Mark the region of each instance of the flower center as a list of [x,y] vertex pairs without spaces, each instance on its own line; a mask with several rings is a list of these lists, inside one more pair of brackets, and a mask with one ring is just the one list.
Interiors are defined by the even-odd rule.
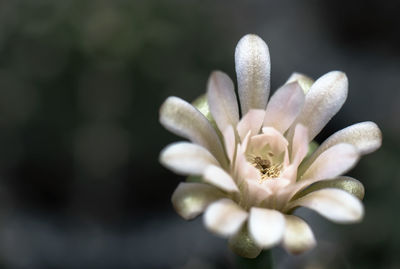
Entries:
[[282,168],[282,164],[273,164],[271,160],[262,158],[257,156],[258,157],[255,157],[252,163],[253,166],[258,169],[261,173],[261,178],[262,180],[279,177]]

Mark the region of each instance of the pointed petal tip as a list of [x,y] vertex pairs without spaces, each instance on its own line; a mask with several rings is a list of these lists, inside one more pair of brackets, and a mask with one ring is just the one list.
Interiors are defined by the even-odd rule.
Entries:
[[227,192],[239,192],[239,190],[236,184],[231,176],[221,168],[217,166],[213,165],[209,165],[204,171],[204,176],[203,174],[204,181],[217,187]]
[[215,71],[210,74],[207,86],[207,99],[209,106],[210,111],[220,131],[224,131],[227,126],[230,125],[236,126],[239,120],[239,112],[238,105],[233,82],[229,76],[223,72],[219,71]]

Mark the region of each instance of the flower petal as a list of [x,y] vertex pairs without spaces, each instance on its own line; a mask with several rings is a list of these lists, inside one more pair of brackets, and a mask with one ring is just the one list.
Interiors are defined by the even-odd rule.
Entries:
[[235,179],[237,179],[239,184],[240,184],[249,180],[259,181],[261,178],[259,170],[257,169],[248,162],[240,144],[239,144],[237,148],[236,155],[236,159],[234,171]]
[[356,197],[343,190],[331,188],[327,188],[310,193],[294,201],[289,204],[288,209],[294,208],[298,206],[304,206],[316,211],[323,216],[330,220],[334,222],[341,223],[347,223],[356,222],[360,221],[363,217],[364,211],[363,206],[360,200]]
[[229,125],[236,126],[239,120],[239,112],[236,95],[234,89],[234,85],[232,81],[229,76],[222,72],[218,71],[214,71],[211,75],[208,82],[208,88],[207,93],[208,103],[212,114],[218,126],[221,131],[225,130]]
[[307,128],[300,124],[298,124],[295,128],[294,136],[293,140],[292,149],[291,160],[294,166],[297,167],[301,162],[307,154],[309,149],[308,142],[308,135]]
[[305,171],[314,161],[319,156],[325,151],[331,147],[339,143],[347,143],[353,145],[361,155],[367,154],[374,151],[380,147],[382,142],[382,135],[380,130],[376,124],[372,122],[362,122],[347,127],[337,132],[332,135],[321,144],[313,154],[302,163],[299,169],[301,171]]
[[238,89],[241,107],[242,115],[244,115],[251,109],[265,109],[266,107],[270,89],[270,59],[268,47],[262,39],[256,35],[248,34],[241,38],[237,45],[235,53],[235,64],[238,82]]
[[285,249],[289,252],[293,254],[300,254],[306,251],[315,247],[316,243],[312,230],[306,222],[300,218],[296,216],[292,215],[285,215],[286,225],[285,231],[283,239],[283,245]]
[[260,109],[251,109],[248,113],[244,115],[240,121],[237,126],[237,131],[242,142],[250,130],[251,132],[250,136],[252,136],[258,134],[261,128],[265,114],[265,111]]
[[294,72],[289,78],[286,82],[285,84],[288,84],[294,82],[298,82],[303,90],[304,94],[308,94],[307,93],[311,87],[314,82],[315,81],[311,78],[307,76],[300,73]]
[[230,192],[239,192],[238,188],[233,180],[231,176],[222,169],[219,167],[214,165],[210,165],[205,169],[203,177],[205,182],[212,184],[225,191]]
[[216,200],[223,198],[225,195],[215,187],[206,184],[200,183],[180,183],[174,192],[172,196],[172,203],[177,213],[183,218],[187,220],[193,219],[203,212],[208,205]]
[[225,166],[227,162],[222,146],[222,145],[216,132],[205,116],[190,104],[179,98],[175,97],[168,97],[160,109],[160,122],[166,129],[174,133],[190,140],[195,143],[203,146],[211,152],[221,164]]
[[260,180],[251,180],[251,179],[244,182],[246,183],[242,185],[240,189],[242,194],[244,194],[240,197],[242,198],[241,203],[246,207],[254,206],[267,207],[264,202],[269,202],[271,201],[270,196],[273,194],[269,187],[270,186],[265,186],[261,184],[260,185]]
[[303,108],[294,125],[300,123],[308,128],[309,136],[309,141],[313,140],[315,136],[319,133],[326,124],[339,110],[341,108],[347,97],[348,85],[348,81],[346,75],[342,72],[336,71],[332,71],[319,78],[311,87],[305,98],[305,102]]
[[300,198],[310,193],[321,189],[330,188],[335,188],[343,190],[355,196],[362,201],[365,192],[364,187],[362,183],[356,179],[347,176],[338,177],[333,179],[329,179],[318,181],[312,184],[307,186],[296,193],[291,200],[295,200]]
[[204,217],[204,222],[206,227],[213,232],[220,235],[225,236],[229,236],[235,234],[239,230],[246,219],[247,219],[248,213],[230,199],[221,199],[209,205],[205,212]]
[[346,172],[353,167],[358,160],[359,156],[358,152],[355,147],[349,144],[341,143],[330,148],[322,153],[302,175],[299,174],[301,180],[313,179],[314,182],[322,179],[326,179],[333,178],[342,174]]
[[264,134],[255,135],[250,138],[249,149],[249,151],[262,155],[263,150],[266,145],[269,145],[273,153],[278,154],[284,152],[288,145],[288,141],[286,139],[282,134],[273,128],[271,127],[265,127],[262,129],[263,133]]
[[250,234],[255,241],[260,247],[265,248],[269,248],[279,243],[283,236],[285,228],[285,219],[283,215],[278,211],[264,208],[259,208],[253,207],[250,212],[249,223],[248,222]]
[[260,253],[262,249],[256,245],[254,241],[250,236],[248,232],[248,228],[246,224],[244,224],[239,232],[237,233],[229,239],[229,246],[233,252],[234,251],[237,255],[247,258],[256,258]]
[[211,114],[206,94],[204,94],[200,96],[193,101],[192,104],[198,111],[205,116],[213,127],[213,128],[218,129],[215,120]]
[[291,125],[299,114],[301,110],[304,103],[305,97],[304,93],[300,86],[296,81],[292,83],[286,84],[277,90],[268,103],[266,110],[263,126],[270,126],[281,132],[283,134]]
[[236,143],[235,132],[231,124],[223,131],[222,135],[223,135],[226,152],[232,166],[233,159],[234,161],[234,156],[236,148]]
[[160,157],[160,161],[164,166],[178,174],[187,175],[201,175],[208,165],[218,165],[217,161],[210,152],[201,146],[192,143],[186,142],[178,142],[169,145],[161,152]]

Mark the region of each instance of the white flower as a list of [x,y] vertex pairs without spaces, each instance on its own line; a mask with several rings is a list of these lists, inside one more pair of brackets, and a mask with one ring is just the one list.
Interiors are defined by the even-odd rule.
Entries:
[[316,245],[313,233],[305,221],[291,213],[299,206],[310,208],[334,222],[343,223],[359,222],[362,218],[364,211],[361,200],[364,194],[363,185],[355,179],[341,176],[355,165],[360,156],[376,150],[381,144],[381,133],[376,124],[369,122],[355,124],[332,135],[314,152],[307,156],[309,144],[341,107],[347,96],[348,81],[344,73],[337,71],[327,73],[314,82],[305,76],[295,73],[268,101],[270,86],[270,61],[268,47],[262,39],[255,35],[246,35],[238,43],[235,54],[235,59],[241,114],[241,119],[233,82],[227,75],[219,71],[212,72],[208,82],[207,97],[196,104],[197,108],[177,97],[169,97],[162,106],[160,112],[160,122],[168,130],[192,141],[172,143],[163,150],[160,157],[161,163],[178,174],[201,176],[201,182],[181,183],[172,195],[172,202],[179,215],[189,220],[204,212],[204,222],[207,228],[217,234],[230,238],[230,245],[235,252],[246,257],[256,257],[262,248],[269,248],[280,243],[291,253],[301,253]]

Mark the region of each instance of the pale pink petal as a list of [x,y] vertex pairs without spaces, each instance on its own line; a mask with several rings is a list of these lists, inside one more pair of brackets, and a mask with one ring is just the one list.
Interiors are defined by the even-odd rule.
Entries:
[[201,146],[192,143],[186,142],[177,142],[170,145],[163,149],[160,155],[160,161],[164,166],[178,174],[187,175],[193,174],[194,175],[200,175],[204,172],[206,167],[210,165],[218,165],[217,160],[212,156],[210,152]]
[[264,110],[256,109],[251,109],[248,113],[244,115],[240,121],[237,126],[237,131],[242,142],[245,137],[250,130],[251,132],[251,136],[258,134],[261,128],[265,113],[265,111]]
[[320,155],[329,148],[337,144],[342,143],[347,143],[353,145],[361,155],[367,154],[374,151],[380,147],[382,142],[382,135],[380,130],[376,124],[372,122],[362,122],[350,126],[339,131],[332,135],[320,145],[317,149],[305,162],[301,164],[300,170],[305,171],[314,161]]
[[256,152],[258,151],[262,151],[263,147],[267,145],[271,146],[271,151],[274,153],[278,154],[282,152],[284,152],[288,145],[288,142],[284,136],[279,132],[275,129],[271,127],[264,127],[263,129],[262,127],[263,134],[256,135],[251,137],[250,142],[250,151],[253,150]]
[[224,130],[223,131],[223,135],[225,147],[226,152],[229,159],[231,163],[233,162],[236,146],[235,132],[231,124]]
[[293,164],[291,164],[289,165],[284,167],[279,177],[279,178],[291,180],[289,181],[294,182],[297,180],[297,165]]
[[262,185],[269,188],[272,192],[275,192],[280,189],[285,188],[289,183],[290,185],[290,180],[289,180],[285,178],[279,177],[277,178],[267,179],[262,182]]
[[256,35],[249,34],[241,38],[237,45],[235,53],[235,64],[238,81],[238,89],[241,107],[242,115],[244,115],[251,109],[265,109],[266,107],[270,89],[270,59],[268,47],[262,39]]
[[222,169],[219,167],[214,165],[210,165],[205,169],[203,177],[205,182],[212,184],[225,191],[230,192],[237,192],[239,191],[236,185],[231,176]]
[[[240,144],[241,148],[241,152],[245,153],[247,151],[251,136],[251,131],[249,131],[245,136],[243,140],[242,140]],[[239,144],[236,145],[239,146]]]
[[299,84],[303,90],[303,91],[306,95],[307,93],[311,87],[314,82],[315,81],[311,78],[300,73],[294,72],[289,78],[286,82],[285,84],[288,84],[294,82],[300,83]]
[[216,132],[206,117],[190,104],[183,100],[177,97],[168,97],[160,109],[160,122],[165,128],[174,133],[188,139],[197,144],[203,146],[210,151],[223,166],[226,166],[227,162],[221,142]]
[[273,127],[277,130],[283,134],[291,125],[299,114],[301,110],[304,103],[305,97],[303,91],[300,86],[296,81],[292,83],[283,85],[282,87],[278,89],[276,93],[273,95],[268,103],[266,110],[263,126],[268,126]]
[[239,185],[248,180],[252,180],[257,181],[261,179],[260,174],[260,172],[253,166],[248,162],[244,153],[242,150],[240,143],[237,148],[236,156],[235,169],[234,167],[235,179],[239,181],[237,182]]
[[316,243],[313,232],[309,226],[305,221],[298,217],[293,215],[285,215],[286,225],[285,231],[283,239],[283,245],[285,249],[289,252],[293,254],[300,254],[306,251],[315,247]]
[[273,194],[272,190],[267,186],[262,185],[260,180],[254,180],[248,179],[245,183],[241,189],[241,193],[243,193],[242,197],[242,201],[244,205],[249,206],[260,206],[264,205],[264,201],[269,201],[270,196]]
[[311,87],[305,98],[305,102],[302,110],[292,127],[289,137],[293,135],[294,127],[298,122],[308,128],[308,136],[309,142],[313,140],[315,136],[319,133],[326,124],[339,110],[341,108],[347,97],[348,85],[348,81],[346,75],[342,72],[336,71],[332,71],[319,78]]
[[180,183],[174,192],[172,196],[172,203],[177,213],[183,218],[187,220],[193,219],[204,211],[207,206],[211,203],[224,197],[225,195],[220,191],[216,188],[207,184],[197,183]]
[[297,167],[308,153],[308,133],[307,128],[300,124],[296,125],[293,139],[291,159],[293,164]]
[[343,190],[331,188],[327,188],[310,193],[294,201],[289,204],[288,209],[294,208],[300,206],[307,207],[316,211],[323,216],[332,221],[340,223],[345,223],[358,222],[363,218],[364,212],[363,206],[360,200],[354,196]]
[[359,154],[355,147],[349,144],[341,143],[330,148],[322,153],[311,165],[304,173],[303,175],[298,175],[303,179],[312,179],[315,181],[322,179],[326,179],[333,178],[342,174],[346,172],[352,168],[359,159]]
[[241,227],[247,218],[248,213],[230,199],[221,199],[209,205],[205,212],[204,217],[204,222],[206,227],[213,232],[222,236],[230,236],[236,233]]
[[250,211],[249,221],[248,226],[250,234],[256,243],[258,245],[263,248],[269,248],[279,243],[282,239],[284,234],[285,226],[285,219],[283,215],[278,211],[264,208],[259,208],[253,207]]
[[239,112],[236,95],[234,89],[234,85],[232,81],[229,76],[222,72],[218,71],[214,71],[211,75],[208,82],[208,87],[207,94],[208,102],[211,113],[217,124],[218,128],[222,131],[226,129],[229,125],[236,126],[239,120]]

